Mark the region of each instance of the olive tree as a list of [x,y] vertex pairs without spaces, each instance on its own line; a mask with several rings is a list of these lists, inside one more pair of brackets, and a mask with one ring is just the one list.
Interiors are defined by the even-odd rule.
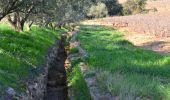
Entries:
[[0,20],[1,20],[7,15],[11,13],[15,12],[15,10],[19,8],[26,0],[0,0]]
[[74,22],[86,18],[88,10],[94,2],[87,0],[0,0],[0,8],[1,6],[0,18],[7,16],[8,20],[15,29],[19,31],[23,31],[23,30],[25,23],[29,23],[29,25],[30,27],[33,23],[38,24],[42,26],[52,26],[56,27],[56,26],[60,27],[68,23]]
[[[35,14],[39,13],[38,12],[39,5],[41,5],[42,1],[43,0],[37,0],[31,1],[33,0],[26,0],[28,1],[24,1],[20,7],[19,7],[10,15],[8,15],[8,20],[11,24],[11,25],[15,27],[15,29],[19,31],[19,32],[23,31],[24,27],[24,25],[28,19],[29,19],[30,15]],[[31,23],[30,25],[32,25]]]
[[124,10],[123,8],[123,13],[126,15],[135,14],[143,12],[145,9],[146,1],[148,0],[128,0],[123,4]]
[[[106,6],[108,13],[108,15],[112,16],[113,15],[121,15],[122,14],[122,10],[123,8],[121,4],[119,4],[118,0],[93,0],[93,5],[91,6],[98,5],[99,2],[100,4],[103,3],[102,6],[104,4]],[[104,8],[103,10],[105,10]]]
[[105,4],[100,2],[98,2],[97,5],[95,5],[91,6],[88,13],[87,14],[88,18],[97,18],[106,17],[108,14],[108,10]]
[[90,3],[90,1],[84,0],[47,0],[47,4],[44,6],[45,10],[43,12],[43,23],[44,21],[46,26],[50,24],[51,25],[53,24],[54,27],[60,27],[68,23],[69,23],[81,20],[82,19],[86,18],[87,13]]

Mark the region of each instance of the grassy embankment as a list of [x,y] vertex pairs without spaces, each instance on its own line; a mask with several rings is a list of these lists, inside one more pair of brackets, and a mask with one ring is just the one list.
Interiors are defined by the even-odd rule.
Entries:
[[99,26],[82,26],[79,34],[77,39],[80,41],[83,48],[86,49],[89,54],[89,56],[86,60],[86,62],[90,68],[91,72],[96,74],[99,86],[100,86],[101,90],[106,91],[110,91],[113,95],[117,97],[121,100],[134,100],[138,98],[140,98],[143,100],[147,99],[152,100],[170,100],[170,56],[168,55],[164,56],[157,53],[149,50],[145,50],[134,46],[134,45],[123,38],[124,33],[122,33],[116,30],[110,28]]
[[7,87],[11,87],[19,91],[21,91],[25,89],[25,80],[29,78],[30,74],[31,76],[38,75],[42,65],[45,59],[45,55],[46,55],[48,50],[56,41],[60,39],[60,33],[64,32],[64,30],[54,30],[36,27],[37,26],[32,27],[32,30],[28,32],[23,32],[19,33],[10,28],[9,26],[5,25],[0,25],[0,90],[3,90],[7,88]]
[[[67,69],[67,78],[68,86],[70,89],[72,93],[71,94],[71,98],[72,96],[74,100],[91,100],[91,98],[89,90],[85,81],[82,73],[81,72],[79,65],[80,65],[80,62],[82,62],[82,59],[78,59],[74,61],[73,61],[71,65],[71,68]],[[75,54],[79,53],[79,52],[78,48],[72,48],[69,50],[69,54]]]
[[71,72],[67,72],[68,76],[67,74],[68,78],[68,85],[70,89],[71,87],[72,93],[74,100],[91,100],[91,98],[89,90],[82,74],[80,70],[79,64],[81,60],[78,60],[74,62],[72,66],[72,70]]

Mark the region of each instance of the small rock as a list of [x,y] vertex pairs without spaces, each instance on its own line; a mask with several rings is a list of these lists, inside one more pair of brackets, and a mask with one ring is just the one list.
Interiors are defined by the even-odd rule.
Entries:
[[36,90],[38,87],[38,83],[35,83],[33,87],[33,90]]
[[6,92],[11,96],[15,96],[16,94],[16,92],[13,88],[9,87]]
[[94,77],[90,77],[92,78],[86,78],[86,81],[90,87],[92,86],[96,86],[97,85],[96,78]]
[[29,90],[26,90],[26,93],[29,94],[30,93]]

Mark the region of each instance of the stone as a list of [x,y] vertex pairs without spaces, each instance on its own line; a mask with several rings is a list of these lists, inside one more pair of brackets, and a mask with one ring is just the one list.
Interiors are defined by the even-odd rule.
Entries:
[[12,88],[10,87],[5,91],[11,96],[15,96],[16,95],[16,91]]

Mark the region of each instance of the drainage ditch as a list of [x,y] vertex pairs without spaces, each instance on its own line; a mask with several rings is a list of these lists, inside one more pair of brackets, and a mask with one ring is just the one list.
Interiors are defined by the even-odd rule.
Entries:
[[66,72],[66,71],[64,66],[66,58],[67,58],[67,54],[65,50],[65,38],[64,35],[60,41],[59,41],[58,45],[59,47],[57,55],[54,62],[52,63],[50,69],[49,67],[48,78],[47,87],[46,94],[44,100],[68,100],[67,81]]

